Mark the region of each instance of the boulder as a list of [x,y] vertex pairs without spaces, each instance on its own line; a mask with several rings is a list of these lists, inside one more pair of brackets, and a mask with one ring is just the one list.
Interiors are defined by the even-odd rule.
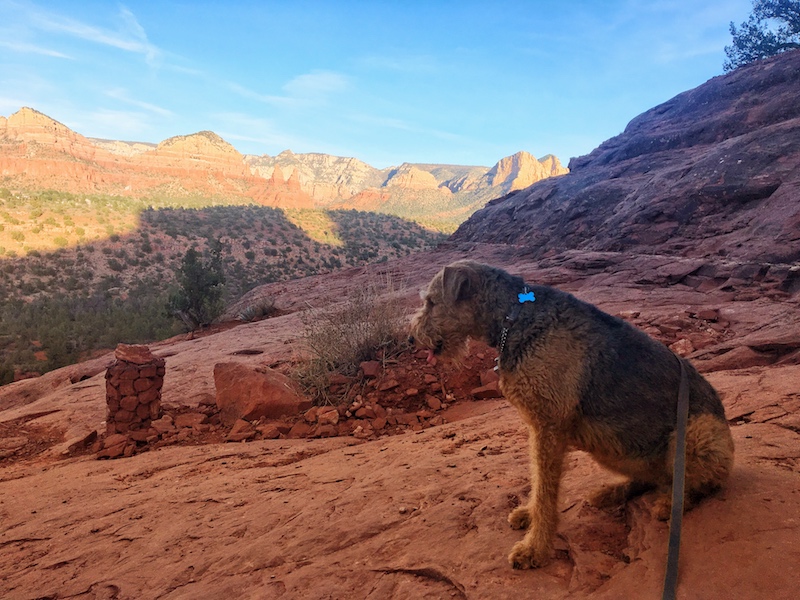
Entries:
[[253,421],[263,418],[274,419],[288,415],[294,415],[311,408],[312,402],[301,394],[293,382],[283,374],[268,368],[256,368],[239,363],[217,363],[214,368],[214,376],[216,391],[216,403],[220,411],[220,418],[223,424],[230,426],[238,419]]

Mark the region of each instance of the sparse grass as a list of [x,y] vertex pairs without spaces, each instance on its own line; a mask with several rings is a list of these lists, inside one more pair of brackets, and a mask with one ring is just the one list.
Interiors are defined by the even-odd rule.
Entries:
[[295,373],[297,379],[309,395],[319,404],[331,403],[333,399],[329,395],[328,386],[331,375],[337,373],[348,376],[358,375],[360,363],[367,360],[384,359],[402,348],[405,343],[405,326],[408,315],[400,299],[401,286],[389,276],[384,279],[371,281],[365,286],[355,286],[344,301],[332,307],[323,309],[309,308],[302,316],[304,327],[303,342],[311,356]]

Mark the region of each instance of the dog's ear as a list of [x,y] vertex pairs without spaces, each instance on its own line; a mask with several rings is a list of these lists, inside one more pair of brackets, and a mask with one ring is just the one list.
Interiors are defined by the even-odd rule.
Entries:
[[479,285],[479,276],[477,272],[469,266],[464,265],[446,266],[443,272],[443,291],[445,303],[454,304],[460,301],[469,299],[477,292]]

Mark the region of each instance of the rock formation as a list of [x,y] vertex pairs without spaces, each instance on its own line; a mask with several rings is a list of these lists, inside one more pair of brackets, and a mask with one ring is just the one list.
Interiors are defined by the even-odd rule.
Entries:
[[406,217],[438,215],[452,227],[491,198],[565,171],[556,158],[549,155],[540,162],[524,151],[502,160],[494,168],[405,163],[397,168],[377,169],[357,159],[338,157],[318,153],[296,154],[288,150],[276,156],[243,156],[231,145],[211,131],[173,137],[156,144],[88,139],[34,109],[23,108],[7,118],[0,116],[0,172],[8,185],[30,190],[55,189],[79,193],[104,193],[127,196],[166,195],[176,197],[201,195],[237,201],[254,201],[264,205],[288,208],[334,208],[379,211]]
[[719,257],[754,263],[791,263],[800,259],[800,125],[800,52],[795,51],[749,65],[714,79],[636,117],[620,135],[603,143],[589,155],[571,160],[569,175],[546,180],[489,204],[460,227],[453,240],[522,244],[539,256],[566,249],[668,253],[676,256]]

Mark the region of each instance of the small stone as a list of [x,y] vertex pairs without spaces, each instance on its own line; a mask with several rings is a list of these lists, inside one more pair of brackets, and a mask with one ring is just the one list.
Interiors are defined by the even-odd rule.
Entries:
[[364,377],[369,378],[373,378],[377,377],[380,373],[381,369],[381,363],[378,361],[366,361],[359,364]]
[[143,404],[147,404],[160,399],[160,388],[154,387],[143,392],[138,395],[139,402]]
[[372,426],[375,431],[379,431],[384,429],[387,424],[387,418],[377,417],[371,421]]
[[305,438],[310,436],[312,432],[312,428],[309,424],[304,421],[299,421],[295,423],[287,434],[287,437],[292,438]]
[[144,378],[140,377],[134,381],[133,385],[136,392],[143,392],[151,388],[155,385],[155,381],[152,379]]
[[207,423],[207,417],[205,414],[194,412],[176,415],[174,418],[174,426],[177,428],[189,428],[198,426]]
[[499,374],[493,369],[489,369],[481,372],[480,374],[481,386],[486,386],[499,381]]
[[378,391],[384,392],[396,388],[400,385],[398,381],[394,379],[389,379],[378,386]]
[[278,427],[274,424],[266,424],[255,427],[256,429],[261,435],[265,439],[275,439],[280,438],[281,432]]
[[130,423],[134,417],[134,412],[122,409],[115,413],[114,418],[117,423]]
[[377,417],[374,411],[370,406],[365,406],[356,411],[355,416],[362,419],[368,418],[369,419]]
[[156,358],[147,346],[143,345],[138,345],[118,344],[115,353],[116,360],[142,365],[154,363],[159,363],[163,364],[163,359]]
[[157,366],[153,365],[144,365],[139,370],[139,377],[144,378],[155,378],[158,374],[158,370]]
[[440,410],[442,404],[439,399],[435,397],[430,395],[426,395],[426,403],[428,407],[432,410]]
[[680,339],[669,346],[671,350],[680,356],[686,356],[690,354],[695,351],[695,349],[691,341],[687,339]]
[[141,429],[129,432],[129,437],[133,440],[139,442],[146,442],[155,435],[157,438],[157,434],[153,428],[149,428],[147,429]]
[[398,424],[407,425],[417,424],[419,422],[417,415],[413,414],[403,413],[399,413],[393,416]]
[[698,311],[696,315],[698,319],[701,319],[706,321],[715,322],[719,320],[719,314],[718,310],[712,309],[704,309],[699,311]]
[[317,421],[319,425],[336,425],[339,421],[339,417],[340,417],[338,409],[335,407],[324,407],[320,408],[317,414]]
[[471,391],[471,395],[477,399],[485,399],[500,398],[502,397],[502,393],[499,388],[499,382],[494,382],[487,385],[476,388]]
[[133,381],[139,377],[139,371],[137,367],[133,366],[128,366],[128,367],[120,369],[119,376],[119,381]]
[[150,425],[157,433],[162,434],[169,433],[175,431],[172,418],[168,415],[166,415],[161,418],[156,420],[151,421]]
[[338,434],[338,429],[335,425],[329,424],[323,425],[318,425],[315,429],[313,433],[314,437],[326,438],[329,437],[336,437]]
[[117,387],[115,386],[109,381],[106,386],[106,394],[107,400],[114,399],[118,400],[122,397]]
[[304,418],[308,423],[313,424],[317,422],[318,407],[315,406],[311,408],[304,413]]
[[136,409],[136,416],[143,420],[149,420],[150,416],[150,409],[149,405],[143,404],[145,405],[139,404]]
[[134,395],[125,396],[120,400],[119,405],[120,408],[127,411],[134,412],[139,404],[138,397]]
[[236,419],[231,430],[226,438],[227,441],[238,442],[248,440],[254,438],[256,434],[256,430],[249,422],[242,419]]
[[107,437],[103,442],[105,449],[111,446],[115,446],[121,443],[126,443],[128,439],[128,435],[119,434],[115,434]]

